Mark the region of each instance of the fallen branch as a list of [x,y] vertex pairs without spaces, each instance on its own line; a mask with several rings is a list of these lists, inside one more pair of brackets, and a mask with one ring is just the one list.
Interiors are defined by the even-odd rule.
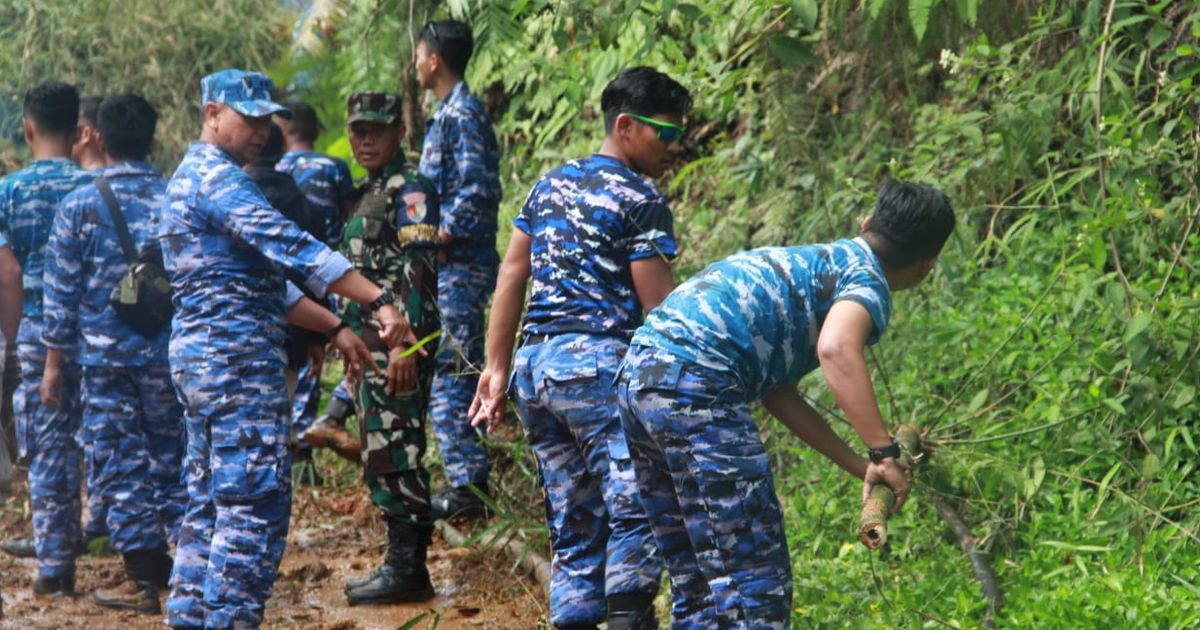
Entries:
[[[887,539],[886,520],[895,504],[895,494],[885,485],[879,484],[874,486],[868,498],[863,504],[860,516],[859,540],[870,549],[877,550],[885,544]],[[921,458],[922,450],[922,442],[920,433],[916,426],[902,425],[896,430],[895,439],[901,450],[901,460],[910,467],[914,467]]]
[[[551,580],[551,570],[550,563],[540,554],[530,548],[522,541],[511,534],[504,541],[502,548],[508,556],[518,562],[520,566],[536,580],[543,589],[546,595],[549,596]],[[468,539],[455,527],[443,520],[437,520],[434,525],[439,529],[450,544],[456,547],[465,547]]]
[[941,517],[947,524],[958,545],[969,558],[975,578],[980,583],[982,592],[987,604],[987,609],[982,622],[982,627],[994,627],[994,618],[998,616],[1003,605],[1003,596],[996,576],[990,564],[988,554],[977,548],[978,539],[974,536],[969,527],[962,519],[952,505],[944,498],[938,494],[928,493],[928,498]]

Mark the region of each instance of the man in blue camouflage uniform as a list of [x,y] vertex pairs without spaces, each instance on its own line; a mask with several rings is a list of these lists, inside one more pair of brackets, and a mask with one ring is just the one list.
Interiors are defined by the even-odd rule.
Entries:
[[[95,478],[89,484],[106,507],[112,548],[122,554],[129,582],[123,590],[96,593],[97,604],[147,613],[159,613],[158,589],[166,586],[171,564],[167,546],[175,540],[187,497],[180,478],[184,442],[181,410],[172,385],[167,360],[168,328],[146,337],[118,318],[109,304],[110,296],[129,268],[113,216],[96,184],[78,188],[61,201],[50,238],[45,269],[45,312],[42,338],[49,350],[42,382],[43,403],[55,408],[63,358],[72,358],[83,368],[83,440],[91,445]],[[136,249],[155,238],[166,183],[145,161],[158,119],[155,110],[144,100],[133,95],[106,98],[96,115],[104,164],[95,174],[108,182]]]
[[[620,408],[642,499],[674,588],[674,627],[788,628],[791,621],[791,574],[784,527],[767,455],[749,410],[755,399],[799,437],[855,477],[864,479],[864,499],[874,484],[884,483],[896,493],[898,510],[911,485],[878,409],[863,352],[882,337],[892,311],[892,291],[914,287],[931,271],[955,221],[947,197],[929,187],[891,181],[883,185],[874,214],[864,221],[861,237],[822,245],[765,248],[743,252],[710,266],[674,291],[635,334],[618,378]],[[797,380],[819,366],[851,425],[870,449],[870,461],[854,452],[797,392]]]
[[[292,119],[275,117],[284,135],[285,153],[276,165],[278,171],[289,174],[311,202],[322,211],[326,226],[324,241],[335,249],[340,246],[343,218],[353,202],[354,184],[347,164],[338,158],[315,151],[313,146],[322,128],[313,107],[303,101],[295,100],[286,104],[292,113]],[[320,402],[320,370],[306,364],[300,371],[292,404],[293,436],[302,436],[313,424]],[[330,404],[338,411],[336,401],[341,401],[339,417],[344,423],[344,416],[353,406],[347,393],[341,398],[331,397]],[[311,462],[311,447],[303,444],[297,452],[297,462],[306,461]],[[345,393],[344,389],[339,385],[338,391]],[[309,478],[302,474],[300,480]]]
[[24,128],[26,140],[36,161],[0,181],[0,232],[10,244],[23,273],[24,296],[23,317],[16,340],[23,380],[14,401],[19,450],[28,461],[33,526],[39,573],[33,584],[34,594],[74,593],[75,559],[80,541],[81,493],[80,471],[82,455],[76,436],[80,426],[79,371],[73,360],[63,362],[60,405],[56,410],[41,404],[40,387],[47,350],[42,342],[42,292],[45,249],[59,201],[74,189],[92,180],[92,175],[76,166],[69,157],[78,118],[79,98],[74,87],[55,81],[46,81],[26,93],[24,107]]
[[593,628],[606,618],[610,630],[656,626],[652,604],[661,576],[661,563],[655,554],[652,534],[636,493],[636,483],[616,405],[615,376],[633,330],[641,323],[643,311],[656,307],[674,285],[668,261],[677,253],[672,218],[665,197],[643,176],[660,177],[677,153],[682,135],[681,120],[692,104],[688,91],[666,75],[646,67],[625,69],[605,88],[601,101],[607,136],[598,154],[569,162],[545,175],[533,188],[516,220],[500,277],[488,331],[488,360],[470,411],[477,424],[485,419],[493,426],[502,419],[514,337],[529,277],[533,282],[522,332],[523,342],[513,362],[511,388],[527,439],[538,460],[553,553],[550,616],[556,628]]
[[[388,530],[388,548],[382,565],[368,576],[347,582],[346,591],[350,605],[430,600],[435,594],[425,564],[432,527],[429,500],[429,474],[422,461],[426,444],[424,418],[428,408],[435,353],[429,351],[391,358],[358,307],[350,304],[342,316],[365,338],[378,365],[403,377],[395,386],[381,375],[368,375],[356,392],[364,476],[372,502],[382,511]],[[348,97],[348,136],[357,162],[369,172],[354,211],[345,226],[343,251],[364,276],[396,293],[417,336],[425,338],[441,329],[437,306],[438,199],[432,183],[405,161],[401,142],[404,134],[398,94],[359,92]]]
[[351,264],[273,209],[240,167],[254,160],[267,138],[271,114],[287,110],[269,99],[274,84],[262,74],[227,69],[202,79],[203,131],[169,182],[159,237],[172,283],[175,312],[168,355],[173,379],[184,407],[187,445],[184,468],[190,499],[181,529],[167,605],[167,624],[177,627],[258,627],[285,545],[290,512],[289,418],[282,351],[284,319],[315,330],[324,330],[351,360],[350,377],[356,379],[369,355],[363,343],[332,314],[286,285],[281,269],[287,269],[319,298],[332,291],[367,306],[380,322],[381,336],[391,345],[413,337],[392,296],[350,269]]
[[433,385],[431,417],[451,489],[432,498],[435,518],[483,516],[485,509],[469,486],[473,485],[486,494],[490,465],[479,435],[470,425],[467,415],[483,359],[484,313],[495,285],[498,259],[495,247],[498,208],[501,196],[498,145],[488,116],[463,79],[474,46],[469,26],[456,20],[427,23],[419,32],[414,61],[420,86],[433,92],[442,103],[427,128],[420,163],[420,173],[434,182],[442,202],[441,237],[445,259],[439,270],[439,305],[445,333]]

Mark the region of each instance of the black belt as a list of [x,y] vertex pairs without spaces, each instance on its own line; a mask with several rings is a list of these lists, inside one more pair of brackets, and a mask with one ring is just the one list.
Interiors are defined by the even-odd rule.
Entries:
[[555,335],[550,334],[535,334],[531,335],[524,335],[523,338],[522,345],[526,346],[544,343]]

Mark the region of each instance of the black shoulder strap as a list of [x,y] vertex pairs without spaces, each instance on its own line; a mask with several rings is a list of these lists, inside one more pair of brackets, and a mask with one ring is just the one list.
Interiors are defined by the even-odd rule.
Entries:
[[94,182],[106,204],[116,227],[122,248],[129,264],[134,265],[138,260],[137,252],[122,211],[107,179],[99,176]]

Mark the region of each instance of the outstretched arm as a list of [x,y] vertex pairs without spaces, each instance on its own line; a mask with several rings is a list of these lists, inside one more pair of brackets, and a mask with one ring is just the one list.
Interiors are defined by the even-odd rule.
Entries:
[[[15,345],[18,328],[22,313],[24,298],[21,268],[9,246],[5,244],[0,246],[0,330],[9,344]],[[0,236],[1,242],[4,236]]]
[[[881,448],[890,445],[891,440],[880,413],[863,350],[875,326],[866,308],[853,300],[840,300],[833,305],[822,327],[817,346],[817,354],[828,384],[838,404],[855,430],[869,448]],[[864,501],[874,484],[883,483],[893,490],[897,499],[895,510],[899,509],[907,496],[910,484],[907,471],[893,458],[886,458],[878,464],[871,463],[865,472],[863,493]]]
[[516,334],[524,304],[526,287],[531,271],[531,236],[518,228],[513,230],[507,252],[499,273],[497,288],[494,294],[487,335],[487,363],[478,383],[476,394],[468,413],[472,426],[478,427],[486,422],[490,433],[503,420],[508,376],[511,366]]
[[859,479],[864,479],[869,461],[860,455],[834,432],[823,417],[814,409],[808,403],[798,391],[794,383],[773,389],[765,395],[762,401],[767,410],[799,438],[847,472]]

